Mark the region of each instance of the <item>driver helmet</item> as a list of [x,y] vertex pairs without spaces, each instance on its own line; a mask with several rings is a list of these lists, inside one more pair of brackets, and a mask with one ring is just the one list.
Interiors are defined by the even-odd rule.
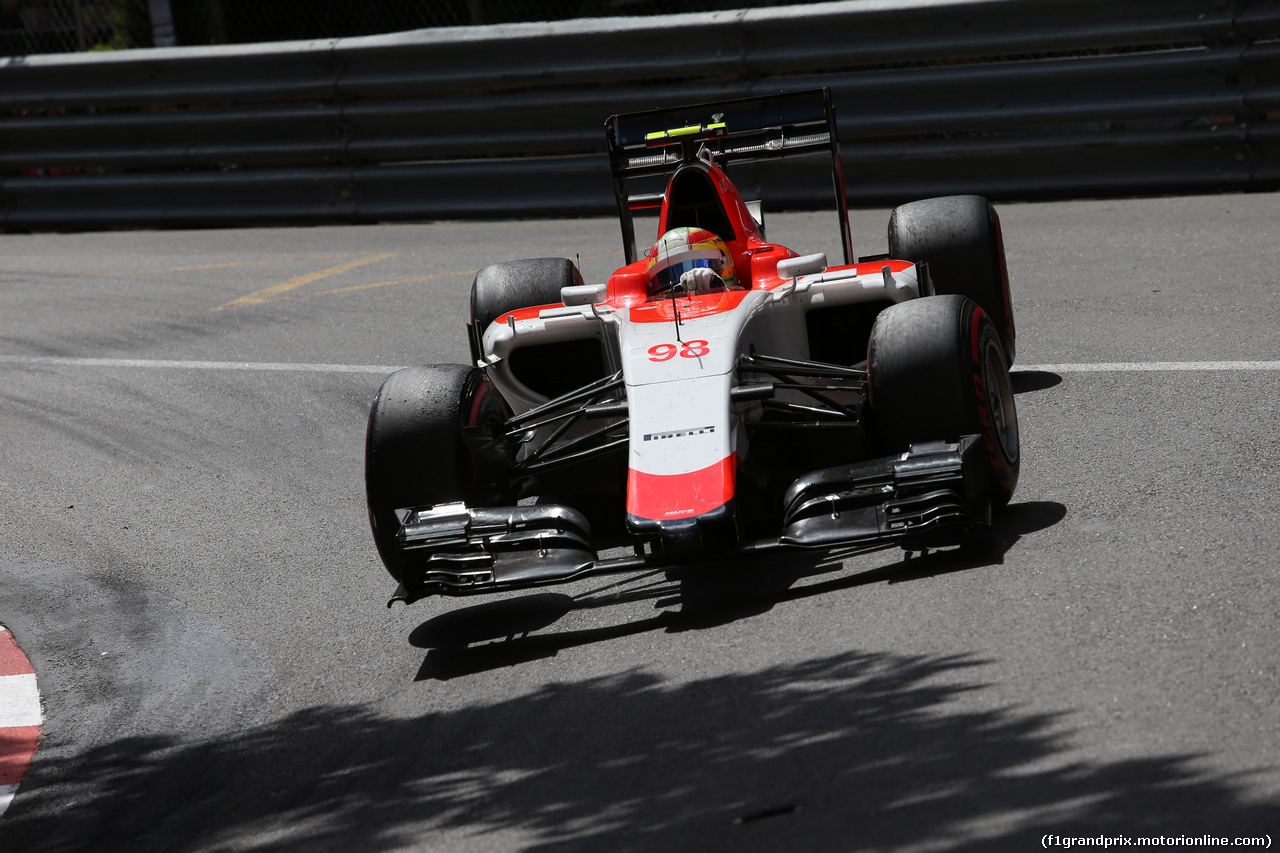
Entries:
[[711,232],[700,228],[682,227],[667,231],[649,251],[646,271],[649,296],[664,295],[681,282],[681,277],[690,270],[700,267],[708,268],[723,281],[724,286],[731,288],[738,286],[731,257],[723,240]]

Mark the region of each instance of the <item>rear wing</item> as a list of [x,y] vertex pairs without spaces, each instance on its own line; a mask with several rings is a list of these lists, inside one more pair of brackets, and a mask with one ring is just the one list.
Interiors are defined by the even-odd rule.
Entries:
[[846,263],[853,263],[852,241],[847,214],[847,202],[834,111],[827,88],[611,116],[605,126],[615,197],[619,212],[627,264],[638,259],[633,212],[661,208],[664,192],[634,192],[635,182],[647,183],[651,191],[657,176],[663,183],[683,164],[695,161],[704,149],[722,169],[737,163],[799,155],[829,154],[832,162],[832,179]]

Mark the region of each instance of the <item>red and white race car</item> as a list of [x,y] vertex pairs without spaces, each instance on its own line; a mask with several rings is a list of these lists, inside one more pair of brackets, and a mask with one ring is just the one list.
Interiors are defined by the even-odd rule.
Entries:
[[[471,594],[571,581],[594,574],[717,561],[771,549],[916,550],[980,541],[1013,493],[1019,470],[1019,433],[1009,371],[1016,342],[999,220],[990,203],[976,195],[936,198],[902,205],[891,213],[888,255],[853,258],[833,108],[825,89],[611,117],[606,127],[627,263],[601,284],[584,283],[574,263],[559,257],[500,263],[479,271],[471,290],[470,363],[406,368],[386,379],[371,408],[366,443],[366,487],[372,531],[382,560],[400,586],[392,600],[410,602],[431,594]],[[766,239],[757,203],[744,200],[724,171],[743,161],[810,153],[829,154],[845,257],[833,265],[823,254],[801,254]],[[637,251],[633,211],[658,210],[657,242],[642,255]]]

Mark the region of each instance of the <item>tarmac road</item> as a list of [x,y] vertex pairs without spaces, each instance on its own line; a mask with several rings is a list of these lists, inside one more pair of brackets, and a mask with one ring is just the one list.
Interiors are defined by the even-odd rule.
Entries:
[[[361,458],[368,403],[394,366],[465,359],[466,291],[475,268],[501,259],[577,254],[589,282],[621,262],[615,222],[595,220],[0,237],[0,616],[35,666],[45,711],[43,744],[0,825],[3,851],[451,850],[1033,850],[1057,836],[1276,838],[1280,833],[1280,589],[1278,558],[1280,352],[1276,194],[1002,205],[1019,336],[1015,384],[1025,450],[1020,485],[989,558],[936,553],[906,562],[893,550],[840,562],[780,556],[683,584],[653,574],[481,599],[431,600],[387,610],[393,586],[376,557],[365,519]],[[772,239],[835,255],[836,227],[825,214],[772,216]],[[887,210],[852,215],[859,252],[884,251]]]

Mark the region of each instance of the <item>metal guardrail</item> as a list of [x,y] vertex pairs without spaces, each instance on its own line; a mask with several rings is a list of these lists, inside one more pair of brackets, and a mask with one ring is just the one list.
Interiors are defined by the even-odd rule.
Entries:
[[[329,41],[0,59],[0,224],[9,230],[369,221],[457,217],[609,214],[613,208],[602,124],[611,114],[827,85],[836,104],[850,199],[854,204],[881,204],[952,192],[979,192],[995,198],[1274,189],[1280,180],[1280,0],[890,0],[880,3],[844,2],[693,15],[444,29]],[[798,160],[739,178],[770,207],[809,206],[830,197],[824,165]]]

